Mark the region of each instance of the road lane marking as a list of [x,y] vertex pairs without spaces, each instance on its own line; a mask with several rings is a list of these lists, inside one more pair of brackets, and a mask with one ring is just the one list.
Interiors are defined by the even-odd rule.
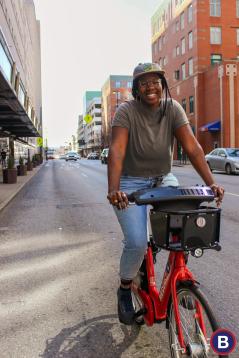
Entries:
[[81,173],[82,176],[87,177],[89,176],[83,173]]
[[225,194],[226,194],[239,197],[239,194],[229,193],[231,192],[225,192]]

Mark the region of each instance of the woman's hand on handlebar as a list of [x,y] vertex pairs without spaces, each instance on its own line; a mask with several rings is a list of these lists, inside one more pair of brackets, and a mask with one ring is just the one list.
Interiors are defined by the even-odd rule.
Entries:
[[211,185],[210,186],[210,187],[214,193],[217,206],[218,207],[220,207],[222,200],[224,196],[225,189],[221,186],[215,183]]
[[124,192],[115,190],[108,193],[107,198],[109,201],[111,205],[116,206],[119,210],[123,210],[127,208],[129,204],[127,196]]

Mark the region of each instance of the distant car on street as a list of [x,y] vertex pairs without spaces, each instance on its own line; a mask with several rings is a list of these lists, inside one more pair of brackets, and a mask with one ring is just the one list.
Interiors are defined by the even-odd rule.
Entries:
[[109,148],[104,148],[102,152],[101,153],[100,160],[101,158],[101,163],[103,164],[107,164],[108,162],[108,156]]
[[78,153],[71,151],[67,153],[66,152],[65,159],[66,161],[71,160],[78,161],[76,160],[80,159],[80,157]]
[[99,153],[95,152],[91,152],[93,153],[88,154],[87,159],[94,160],[100,159],[99,158]]
[[59,158],[60,159],[66,159],[66,155],[65,154],[61,154]]
[[216,170],[223,171],[229,174],[235,173],[239,173],[239,148],[217,148],[215,149],[205,156],[205,158],[209,167],[211,171]]

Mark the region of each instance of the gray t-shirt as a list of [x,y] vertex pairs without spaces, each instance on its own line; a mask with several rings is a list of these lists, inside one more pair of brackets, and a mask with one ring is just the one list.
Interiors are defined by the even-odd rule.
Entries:
[[165,115],[162,118],[163,105],[163,101],[158,109],[154,110],[150,109],[140,102],[135,100],[131,100],[120,105],[116,113],[112,123],[112,127],[116,126],[120,127],[127,128],[129,132],[128,142],[125,159],[123,165],[122,175],[126,175],[144,177],[156,176],[169,173],[171,170],[173,150],[174,136],[175,130],[181,126],[189,123],[185,112],[179,103],[174,100],[168,102]]

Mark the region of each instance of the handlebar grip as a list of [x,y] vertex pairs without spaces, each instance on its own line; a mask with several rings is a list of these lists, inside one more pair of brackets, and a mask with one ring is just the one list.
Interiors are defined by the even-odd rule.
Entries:
[[126,194],[127,196],[128,201],[134,203],[132,202],[136,202],[135,201],[134,193],[130,193],[132,194]]

